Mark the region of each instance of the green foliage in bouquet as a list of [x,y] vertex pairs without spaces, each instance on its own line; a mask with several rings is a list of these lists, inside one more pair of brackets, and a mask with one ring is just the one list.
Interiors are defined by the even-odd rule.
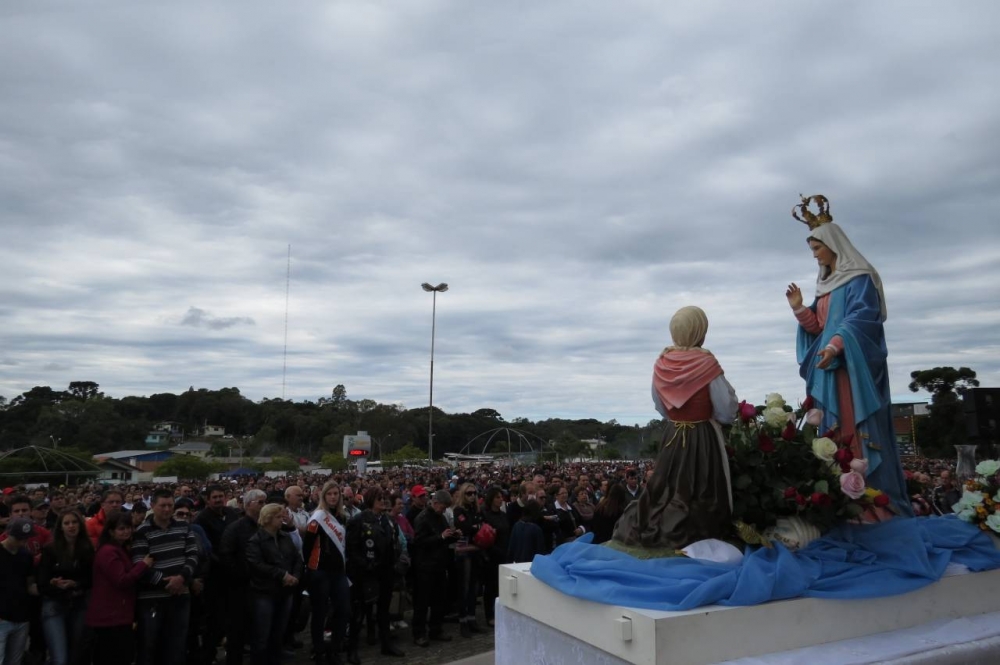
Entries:
[[798,517],[823,532],[839,522],[861,517],[869,506],[887,506],[889,497],[865,486],[864,476],[867,465],[863,460],[854,460],[849,449],[849,442],[840,442],[835,431],[819,437],[817,429],[823,414],[812,407],[810,398],[795,411],[779,395],[772,392],[762,407],[741,402],[738,421],[729,430],[727,453],[729,457],[733,503],[733,518],[739,537],[748,542],[766,542],[768,537],[759,538],[782,517]]

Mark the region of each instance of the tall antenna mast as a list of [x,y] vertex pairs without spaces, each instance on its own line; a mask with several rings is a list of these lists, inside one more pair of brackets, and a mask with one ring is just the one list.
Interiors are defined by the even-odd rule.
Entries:
[[282,381],[282,400],[286,399],[285,398],[287,363],[288,329],[289,295],[290,289],[290,265],[291,245],[288,243],[287,254],[286,279],[286,300],[285,307],[284,330],[283,368]]

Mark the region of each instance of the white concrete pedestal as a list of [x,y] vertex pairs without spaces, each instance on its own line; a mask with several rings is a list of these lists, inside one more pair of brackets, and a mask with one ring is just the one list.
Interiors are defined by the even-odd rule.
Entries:
[[[666,665],[670,663],[701,665],[778,652],[918,626],[941,619],[967,617],[1000,611],[1000,570],[947,577],[923,589],[903,595],[863,600],[796,599],[746,607],[708,606],[684,612],[653,611],[595,603],[566,596],[531,576],[529,563],[500,566],[500,603],[505,607],[570,636],[612,656],[637,665]],[[498,662],[504,645],[497,643]]]

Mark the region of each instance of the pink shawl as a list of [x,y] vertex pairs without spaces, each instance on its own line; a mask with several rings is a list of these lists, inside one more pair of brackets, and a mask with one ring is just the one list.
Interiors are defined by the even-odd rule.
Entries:
[[668,408],[680,408],[696,393],[724,372],[712,353],[699,349],[666,351],[657,359],[653,369],[653,387],[663,403]]

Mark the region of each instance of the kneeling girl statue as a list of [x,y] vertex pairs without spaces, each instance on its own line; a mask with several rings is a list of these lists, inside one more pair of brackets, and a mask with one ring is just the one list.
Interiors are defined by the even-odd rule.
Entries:
[[[808,225],[810,232],[807,241],[819,265],[814,302],[804,307],[801,289],[793,282],[786,290],[786,298],[798,321],[797,358],[807,391],[824,414],[821,430],[839,430],[841,441],[849,441],[855,458],[863,458],[868,461],[867,484],[886,493],[901,514],[912,515],[892,422],[886,346],[883,324],[887,313],[882,283],[877,271],[852,244],[842,229],[832,221],[827,199],[820,195],[805,197],[792,213],[795,218]],[[813,213],[809,207],[815,201],[819,213]]]
[[669,324],[673,345],[665,349],[654,364],[652,394],[656,408],[666,420],[665,434],[652,477],[638,499],[630,503],[616,525],[613,539],[629,546],[679,549],[697,541],[710,538],[724,538],[732,532],[731,518],[732,502],[727,453],[720,425],[733,422],[738,406],[734,389],[724,377],[722,368],[712,353],[702,347],[708,327],[707,315],[700,308],[692,306],[678,310]]

